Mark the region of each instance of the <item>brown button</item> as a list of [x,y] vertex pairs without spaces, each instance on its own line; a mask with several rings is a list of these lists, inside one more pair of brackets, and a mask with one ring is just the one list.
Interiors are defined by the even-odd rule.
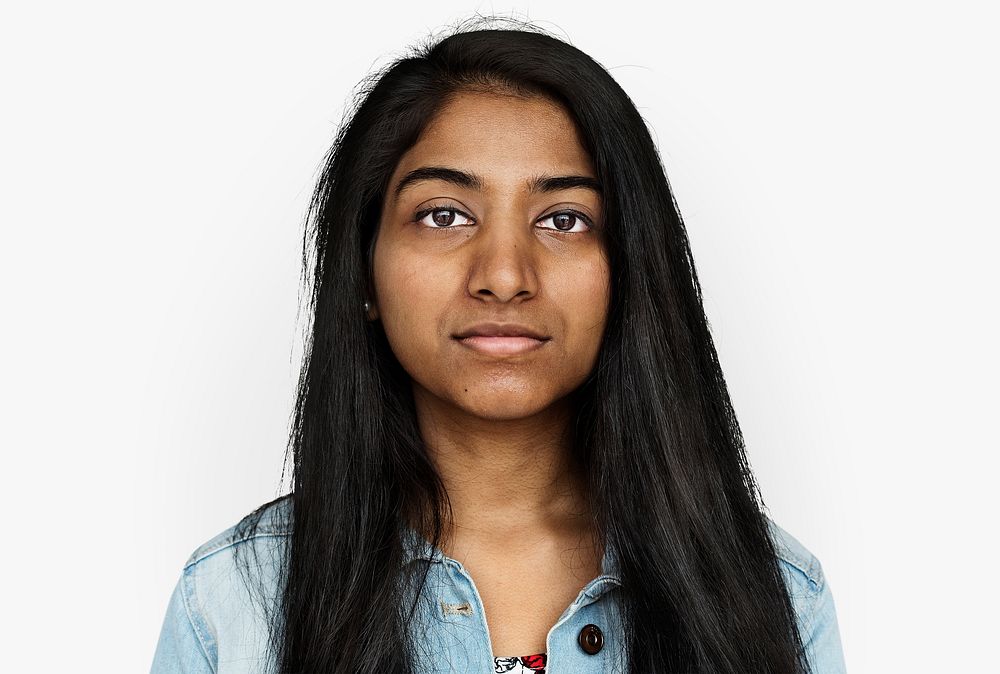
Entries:
[[589,624],[582,628],[579,634],[578,641],[582,649],[589,655],[595,655],[602,649],[604,642],[603,633],[597,625]]

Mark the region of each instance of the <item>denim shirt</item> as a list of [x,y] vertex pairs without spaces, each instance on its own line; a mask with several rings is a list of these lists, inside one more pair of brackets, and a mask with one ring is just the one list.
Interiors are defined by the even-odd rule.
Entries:
[[[255,536],[236,538],[234,525],[198,547],[187,559],[169,602],[151,667],[151,674],[258,674],[264,671],[270,653],[267,646],[268,628],[256,602],[252,601],[233,558],[236,546],[255,546],[259,561],[269,561],[254,582],[261,581],[273,600],[277,596],[281,538],[292,534],[286,510],[291,508],[291,499],[284,499],[266,508]],[[481,599],[473,580],[461,563],[432,546],[411,528],[404,535],[404,563],[428,563],[430,567],[411,632],[420,656],[416,664],[421,674],[494,674],[490,635]],[[551,627],[546,638],[546,674],[573,674],[628,671],[621,635],[616,558],[613,548],[606,545],[601,574],[588,583]],[[810,663],[815,674],[839,674],[845,669],[833,597],[818,560],[802,544],[768,518],[784,579],[788,586]],[[593,635],[595,625],[601,638],[585,649],[581,633]]]

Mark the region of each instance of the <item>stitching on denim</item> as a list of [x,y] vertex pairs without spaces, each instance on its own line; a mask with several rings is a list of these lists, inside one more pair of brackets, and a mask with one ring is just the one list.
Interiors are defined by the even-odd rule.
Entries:
[[807,650],[811,648],[813,640],[815,636],[815,629],[817,622],[817,618],[819,614],[819,606],[825,586],[825,577],[822,577],[819,586],[812,598],[812,604],[807,625],[808,625],[809,637],[804,645]]
[[789,555],[782,554],[779,550],[778,555],[779,559],[798,571],[804,576],[809,583],[813,592],[817,592],[821,590],[823,579],[822,574],[818,573],[813,570],[816,568],[815,557],[811,562],[808,569],[804,568],[802,564],[798,562],[798,559],[791,559]]
[[285,537],[292,535],[290,531],[283,531],[279,529],[275,529],[272,531],[258,531],[250,535],[244,536],[237,539],[233,536],[228,536],[209,547],[202,546],[192,554],[184,567],[185,570],[204,560],[208,557],[222,550],[253,539],[260,538]]
[[200,613],[192,610],[191,602],[194,598],[194,577],[185,569],[182,580],[182,598],[185,611],[199,644],[212,672],[216,672],[217,651],[215,647],[215,640]]
[[597,599],[605,593],[610,590],[612,586],[616,585],[620,587],[622,584],[620,580],[617,576],[606,574],[602,574],[593,580],[591,587],[583,593],[592,599]]
[[805,576],[814,591],[821,585],[823,580],[821,571],[818,567],[818,560],[810,551],[804,550],[809,556],[801,555],[790,547],[790,542],[785,540],[785,536],[793,538],[791,534],[785,531],[774,521],[768,518],[768,525],[774,544],[776,556],[782,561]]

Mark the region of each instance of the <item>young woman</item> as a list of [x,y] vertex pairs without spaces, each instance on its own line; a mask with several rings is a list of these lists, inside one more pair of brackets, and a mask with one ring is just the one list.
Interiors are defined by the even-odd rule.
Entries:
[[461,30],[398,61],[372,77],[329,154],[310,209],[306,260],[312,259],[311,342],[303,366],[290,449],[294,458],[293,492],[261,507],[192,553],[170,601],[152,672],[546,672],[556,674],[591,672],[840,672],[844,669],[832,595],[817,558],[764,514],[705,317],[686,233],[654,144],[637,109],[607,71],[580,50],[529,25],[506,30]]

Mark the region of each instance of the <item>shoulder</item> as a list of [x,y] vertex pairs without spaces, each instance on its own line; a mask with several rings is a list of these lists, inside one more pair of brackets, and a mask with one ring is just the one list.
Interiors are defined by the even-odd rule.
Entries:
[[795,537],[768,517],[767,521],[771,537],[775,545],[776,554],[787,576],[791,578],[800,589],[812,593],[820,592],[825,582],[822,566],[818,558]]
[[807,633],[812,629],[812,624],[823,594],[826,590],[826,581],[821,563],[818,558],[795,537],[768,517],[768,526],[784,581],[795,612],[800,630]]
[[292,502],[290,496],[283,496],[273,501],[263,504],[236,523],[215,535],[198,546],[189,556],[184,565],[185,571],[199,565],[205,565],[214,556],[217,560],[229,556],[235,547],[251,545],[258,547],[265,547],[274,542],[267,539],[282,539],[292,534]]
[[292,529],[290,497],[282,497],[259,507],[234,524],[198,546],[185,562],[177,588],[178,603],[184,607],[190,629],[215,671],[226,671],[225,664],[242,663],[240,671],[259,671],[248,663],[265,663],[270,625],[281,597],[286,547]]
[[785,529],[768,519],[768,523],[782,571],[797,618],[799,628],[809,661],[814,671],[832,674],[843,674],[846,670],[836,608],[831,588],[818,558]]

